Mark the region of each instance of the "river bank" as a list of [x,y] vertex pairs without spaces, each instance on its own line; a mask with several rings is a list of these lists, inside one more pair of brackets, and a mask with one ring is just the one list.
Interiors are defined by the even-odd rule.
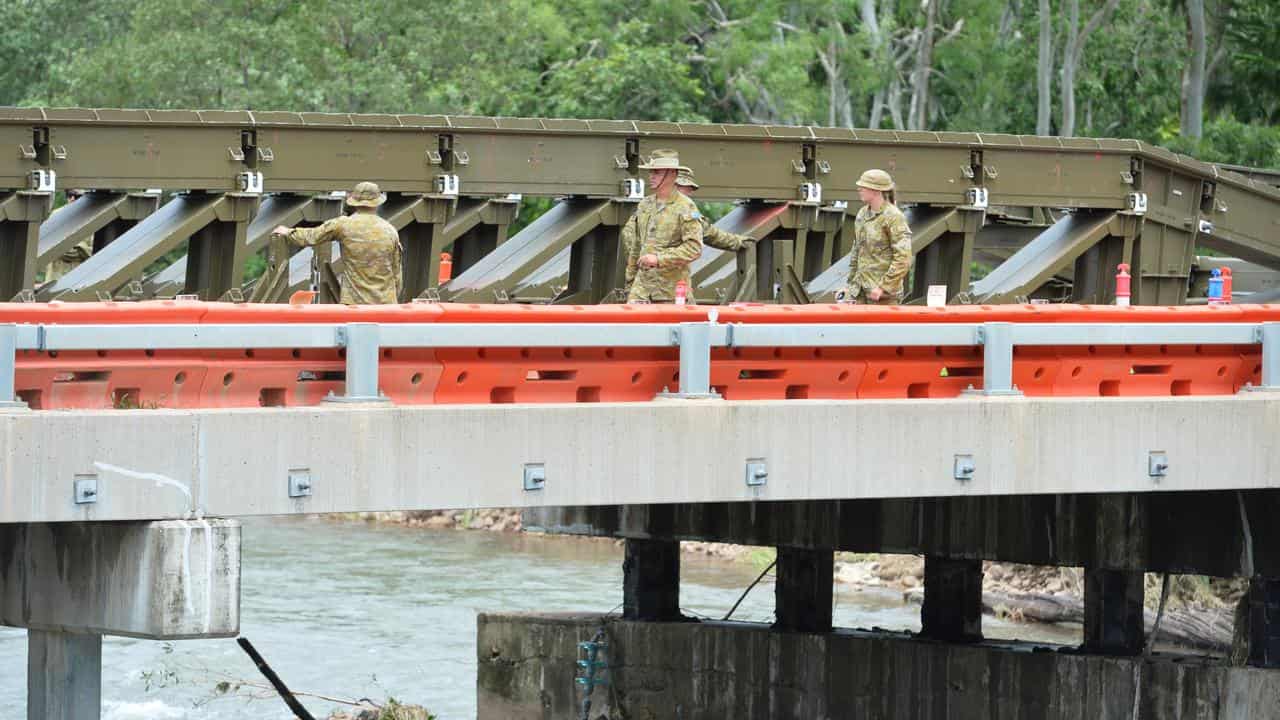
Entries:
[[[983,565],[984,610],[989,614],[1011,622],[1079,624],[1083,616],[1083,571],[1079,568],[1025,565],[987,561]],[[1232,610],[1247,586],[1243,580],[1187,575],[1170,575],[1160,642],[1225,654],[1231,643]],[[883,588],[899,592],[905,604],[919,604],[923,599],[924,557],[911,555],[869,554],[837,552],[834,576],[836,583],[855,591],[865,588]],[[426,528],[518,533],[523,529],[519,510],[495,509],[467,512],[426,511],[353,514],[344,517],[372,523]],[[730,544],[686,541],[680,544],[685,557],[748,564],[763,571],[775,558],[774,549]],[[1163,577],[1149,572],[1145,577],[1148,628],[1153,627],[1162,592]],[[622,542],[603,538],[575,537],[579,542]]]

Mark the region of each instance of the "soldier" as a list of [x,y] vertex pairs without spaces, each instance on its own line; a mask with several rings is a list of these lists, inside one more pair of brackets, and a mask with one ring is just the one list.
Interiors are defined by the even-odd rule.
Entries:
[[892,201],[893,181],[887,172],[877,169],[872,169],[863,173],[857,182],[860,198],[864,204],[855,217],[855,234],[847,286],[842,300],[859,304],[897,305],[901,303],[904,293],[904,282],[913,260],[912,252],[911,231],[904,215]]
[[[725,251],[736,252],[756,242],[755,238],[725,231],[711,224],[704,216],[700,218],[702,227],[704,245]],[[694,179],[692,170],[682,167],[677,177],[677,189],[692,200],[693,193],[699,186]]]
[[689,264],[700,256],[703,236],[701,216],[692,200],[676,190],[676,179],[681,166],[676,150],[654,150],[649,162],[640,168],[650,170],[649,183],[655,193],[643,199],[622,229],[622,245],[627,254],[626,285],[629,289],[628,303],[674,302],[677,282],[689,280]]
[[323,242],[336,241],[340,243],[343,265],[341,299],[342,304],[397,304],[403,286],[402,263],[402,249],[395,227],[376,214],[376,210],[386,199],[374,182],[361,182],[346,196],[346,204],[354,209],[352,214],[332,219],[315,228],[290,228],[282,225],[275,228],[273,234],[285,236],[293,243],[302,246],[313,246]]

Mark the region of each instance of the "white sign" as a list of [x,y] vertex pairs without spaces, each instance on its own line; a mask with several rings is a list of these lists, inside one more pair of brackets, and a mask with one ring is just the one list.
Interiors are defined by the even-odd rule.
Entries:
[[947,285],[929,285],[927,292],[927,306],[932,307],[941,307],[946,305],[947,301]]

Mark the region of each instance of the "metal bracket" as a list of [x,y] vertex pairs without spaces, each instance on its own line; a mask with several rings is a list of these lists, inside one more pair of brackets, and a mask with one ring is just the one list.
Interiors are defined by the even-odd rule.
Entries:
[[830,174],[831,170],[830,162],[820,159],[816,161],[816,165],[819,172],[823,174]]
[[456,164],[463,166],[469,165],[469,155],[466,151],[456,150],[453,153],[453,157]]
[[50,146],[51,155],[53,160],[65,160],[68,156],[68,151],[64,145],[60,145],[56,146]]
[[452,196],[456,196],[459,194],[460,182],[458,176],[454,174],[441,174],[436,177],[435,183],[436,193],[441,195]]
[[985,165],[983,168],[985,174],[988,178],[993,179],[997,178],[999,173],[996,167],[992,165]]
[[536,491],[541,490],[545,487],[546,477],[545,466],[541,463],[526,463],[523,467],[523,489],[526,491]]
[[1146,193],[1142,192],[1133,192],[1126,195],[1126,213],[1139,216],[1145,215],[1148,209],[1148,197]]
[[312,495],[313,486],[312,479],[309,469],[303,468],[288,470],[288,494],[290,498],[308,497]]
[[37,152],[34,145],[25,145],[19,144],[18,149],[19,149],[20,157],[25,160],[33,160],[37,159]]
[[264,182],[262,172],[250,171],[240,173],[237,177],[237,184],[240,192],[245,194],[258,195],[263,193]]
[[962,176],[966,179],[972,180],[975,175],[973,166],[962,166],[961,168]]
[[260,147],[256,149],[260,161],[267,163],[273,162],[274,158],[274,153],[270,148]]
[[237,162],[243,162],[245,158],[243,149],[240,147],[228,146],[228,150],[231,160]]
[[958,454],[954,455],[953,476],[956,481],[966,482],[972,480],[974,476],[976,468],[974,457],[970,454]]
[[1148,461],[1148,472],[1150,477],[1155,478],[1167,477],[1168,473],[1169,463],[1168,457],[1166,451],[1150,451]]
[[767,461],[762,458],[751,458],[746,461],[745,474],[745,484],[750,487],[756,487],[766,485],[768,478],[768,474]]
[[99,497],[98,482],[98,476],[91,474],[89,475],[76,475],[74,481],[74,502],[79,505],[96,503]]
[[975,209],[987,209],[989,206],[989,192],[987,188],[983,187],[971,187],[966,190],[966,205]]
[[799,189],[800,201],[807,203],[821,203],[822,199],[822,187],[820,183],[814,182],[807,182],[800,185]]
[[793,172],[803,175],[806,173],[806,169],[805,164],[800,160],[795,160],[794,158],[791,162],[793,167]]
[[31,171],[29,177],[29,189],[34,192],[43,193],[53,193],[56,189],[56,175],[55,171],[46,169],[37,169]]
[[427,160],[429,165],[441,165],[443,162],[443,158],[441,153],[435,150],[427,150],[426,153]]
[[621,198],[629,200],[642,200],[645,195],[645,181],[637,178],[627,178],[622,181],[621,186]]
[[616,169],[620,169],[625,170],[629,168],[629,164],[627,159],[625,156],[621,156],[615,155],[613,159]]

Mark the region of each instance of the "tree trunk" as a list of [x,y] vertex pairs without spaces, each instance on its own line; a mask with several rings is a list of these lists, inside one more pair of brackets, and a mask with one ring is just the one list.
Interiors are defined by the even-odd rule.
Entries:
[[[883,38],[877,17],[875,0],[860,0],[860,14],[861,20],[871,38],[872,53],[873,59],[872,68],[876,67],[876,60],[879,60],[883,45]],[[885,88],[882,86],[874,91],[869,117],[868,128],[879,129],[885,108]]]
[[[1209,651],[1226,652],[1232,648],[1233,621],[1231,613],[1219,610],[1166,610],[1156,642]],[[1084,607],[1081,597],[1032,593],[1007,594],[983,591],[983,613],[1022,622],[1059,623],[1084,623]],[[909,604],[922,604],[924,591],[917,588],[903,592],[903,601]],[[1149,636],[1154,628],[1156,613],[1144,609],[1144,626]]]
[[1037,72],[1038,92],[1038,101],[1036,134],[1043,136],[1051,134],[1051,76],[1053,59],[1052,42],[1052,13],[1049,0],[1039,0],[1039,48]]
[[913,88],[908,123],[910,130],[927,130],[928,120],[929,88],[938,0],[924,0],[925,20],[923,31],[919,39],[917,59],[912,82]]
[[1071,137],[1075,132],[1075,98],[1074,93],[1076,72],[1083,55],[1083,51],[1089,37],[1108,17],[1118,4],[1120,0],[1107,0],[1103,7],[1093,14],[1083,29],[1079,29],[1079,0],[1067,0],[1068,10],[1068,22],[1067,39],[1064,46],[1061,85],[1062,109],[1062,120],[1060,126],[1060,136]]
[[1186,80],[1183,90],[1181,133],[1184,137],[1200,139],[1203,129],[1203,108],[1206,80],[1206,33],[1204,0],[1186,0],[1189,27],[1188,40],[1190,55],[1184,76]]

